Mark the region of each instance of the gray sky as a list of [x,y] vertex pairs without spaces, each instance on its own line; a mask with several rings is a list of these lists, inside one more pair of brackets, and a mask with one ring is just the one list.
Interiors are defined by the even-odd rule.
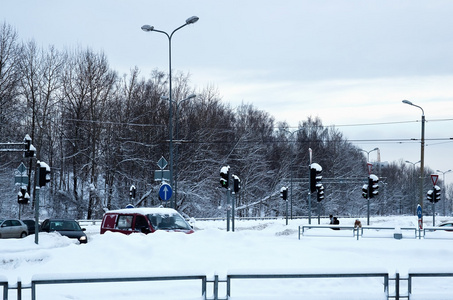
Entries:
[[[243,103],[251,104],[275,117],[276,121],[286,121],[294,127],[309,116],[319,116],[325,125],[334,125],[358,146],[367,151],[379,146],[382,161],[407,160],[414,162],[420,161],[420,142],[364,142],[363,139],[393,140],[397,141],[420,137],[421,125],[421,110],[402,103],[405,98],[424,108],[426,119],[426,131],[425,166],[444,171],[453,168],[453,141],[437,140],[433,139],[453,137],[453,5],[453,1],[423,0],[327,0],[243,1],[181,0],[176,1],[128,0],[86,0],[72,1],[50,0],[30,1],[1,0],[0,21],[5,21],[17,30],[22,40],[34,39],[41,46],[55,45],[59,49],[79,47],[89,47],[96,51],[104,51],[113,69],[126,74],[133,66],[138,66],[145,77],[154,69],[168,71],[168,40],[163,34],[143,32],[140,27],[146,23],[169,33],[184,23],[189,16],[197,15],[201,20],[176,32],[172,39],[172,66],[174,71],[190,72],[193,86],[201,89],[209,85],[217,87],[224,101],[234,107]],[[453,173],[445,175],[448,182],[453,182]],[[363,126],[339,126],[355,124],[380,124]],[[370,154],[371,161],[376,159],[376,151]]]

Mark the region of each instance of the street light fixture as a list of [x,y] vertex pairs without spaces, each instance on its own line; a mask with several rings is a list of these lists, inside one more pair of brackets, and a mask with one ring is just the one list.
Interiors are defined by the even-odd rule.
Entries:
[[[156,29],[152,26],[148,25],[144,25],[140,28],[146,32],[156,32],[161,33],[167,36],[169,44],[169,99],[170,103],[169,108],[169,133],[170,143],[169,147],[170,153],[170,185],[173,186],[173,129],[173,125],[172,121],[173,117],[172,110],[172,78],[171,55],[171,41],[174,33],[187,25],[196,23],[199,19],[196,15],[186,19],[185,24],[184,24],[175,29],[169,35],[167,32]],[[176,209],[176,201],[173,200],[172,207]]]
[[359,149],[359,150],[364,152],[367,153],[367,162],[369,162],[369,154],[374,151],[378,151],[380,149],[376,147],[376,148],[373,149],[369,151],[363,150],[364,149]]
[[423,210],[423,193],[424,173],[424,155],[425,135],[425,116],[423,108],[419,106],[412,103],[411,101],[407,100],[402,100],[403,103],[406,104],[419,108],[422,112],[421,121],[421,149],[420,170],[420,195],[419,204]]
[[446,213],[446,199],[445,182],[445,174],[451,172],[452,170],[450,169],[446,171],[437,170],[435,171],[443,174],[442,184],[443,198],[443,214],[445,217]]

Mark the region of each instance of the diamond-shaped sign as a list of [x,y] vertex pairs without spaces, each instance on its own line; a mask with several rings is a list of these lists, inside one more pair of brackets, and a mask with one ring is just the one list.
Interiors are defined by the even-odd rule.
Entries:
[[168,164],[167,160],[162,156],[157,163],[157,165],[158,165],[160,169],[164,169]]
[[26,167],[22,162],[17,169],[21,174],[27,171],[27,168]]

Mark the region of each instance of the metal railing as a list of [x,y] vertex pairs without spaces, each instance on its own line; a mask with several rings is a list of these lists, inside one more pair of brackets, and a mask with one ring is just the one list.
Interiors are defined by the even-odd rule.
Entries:
[[[451,228],[435,227],[428,227],[421,230],[416,227],[390,227],[368,226],[356,227],[352,226],[334,225],[302,225],[298,227],[298,237],[299,239],[306,233],[307,229],[333,229],[342,230],[352,231],[350,236],[359,238],[360,237],[364,237],[364,231],[368,231],[372,230],[377,231],[384,231],[397,233],[401,233],[405,231],[413,231],[414,238],[425,238],[426,232],[434,231],[436,230],[453,231]],[[330,236],[334,235],[339,236],[334,230]],[[451,237],[453,239],[453,233]]]
[[[394,278],[386,272],[382,272],[378,270],[378,272],[364,272],[330,273],[258,273],[234,272],[221,279],[216,275],[211,280],[205,275],[148,276],[140,277],[97,277],[85,278],[71,277],[71,274],[65,274],[63,278],[48,278],[48,276],[34,276],[30,284],[25,285],[18,281],[17,284],[9,286],[6,278],[0,278],[0,284],[3,288],[2,300],[8,300],[8,290],[17,290],[17,300],[22,300],[22,290],[27,289],[31,289],[31,300],[37,300],[37,287],[41,285],[70,284],[99,283],[153,281],[171,281],[200,280],[202,299],[209,300],[227,300],[231,297],[232,285],[233,280],[235,281],[253,279],[261,280],[268,279],[323,279],[332,278],[337,279],[360,278],[382,278],[383,290],[387,299],[411,299],[414,278],[430,278],[449,277],[453,279],[453,272],[409,272],[407,277],[402,277],[397,272]],[[219,298],[219,283],[226,283],[226,298]],[[401,281],[407,281],[407,293],[401,294]],[[207,297],[207,283],[212,284],[212,297]],[[394,286],[389,284],[390,281],[395,281]],[[273,285],[276,282],[272,281]]]
[[379,273],[335,273],[307,274],[303,273],[293,274],[231,274],[227,275],[227,300],[231,295],[231,280],[234,279],[311,279],[334,278],[355,278],[378,277],[383,277],[384,292],[388,298],[389,277],[388,273],[377,272]]

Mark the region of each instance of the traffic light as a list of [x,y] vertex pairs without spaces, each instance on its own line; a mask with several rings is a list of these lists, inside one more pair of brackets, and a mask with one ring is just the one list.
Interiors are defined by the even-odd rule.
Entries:
[[47,186],[45,185],[50,182],[51,178],[51,172],[50,168],[48,164],[44,162],[40,162],[38,163],[39,167],[39,187]]
[[29,202],[30,197],[25,186],[23,186],[20,189],[19,193],[18,191],[18,203],[21,204],[28,204]]
[[426,197],[429,202],[433,202],[433,190],[429,190],[427,193],[427,196]]
[[280,196],[283,200],[287,200],[288,194],[288,188],[286,187],[282,187],[280,191]]
[[439,186],[435,185],[433,189],[433,199],[434,203],[438,203],[436,202],[440,201],[441,197],[441,188]]
[[229,181],[230,167],[228,166],[223,166],[220,171],[220,182],[221,186],[227,189],[229,188]]
[[368,199],[368,186],[369,186],[368,184],[364,184],[362,187],[362,196],[366,199]]
[[131,185],[129,195],[131,199],[135,199],[136,195],[136,187],[133,185]]
[[36,149],[31,143],[32,140],[28,134],[27,134],[24,139],[25,146],[24,157],[27,158],[31,158],[35,156],[36,150]]
[[362,187],[362,196],[366,199],[372,198],[378,195],[378,190],[379,186],[378,184],[379,180],[378,176],[374,175],[375,174],[370,174],[368,178],[368,184],[364,184]]
[[369,198],[372,198],[378,195],[378,191],[379,185],[378,186],[379,179],[377,175],[371,174],[370,173],[368,182],[369,194]]
[[315,163],[312,163],[310,166],[310,193],[314,193],[317,189],[318,186],[322,185],[321,181],[322,179],[322,175],[320,175],[322,172],[322,168],[319,164]]
[[317,201],[320,202],[324,199],[324,187],[321,183],[321,185],[317,187]]
[[427,194],[427,198],[430,202],[434,203],[438,203],[436,202],[440,201],[441,195],[441,189],[439,186],[435,185],[433,188],[433,190],[429,190]]
[[233,182],[233,190],[235,194],[238,193],[241,188],[240,182],[240,178],[236,175],[233,174],[232,176]]

